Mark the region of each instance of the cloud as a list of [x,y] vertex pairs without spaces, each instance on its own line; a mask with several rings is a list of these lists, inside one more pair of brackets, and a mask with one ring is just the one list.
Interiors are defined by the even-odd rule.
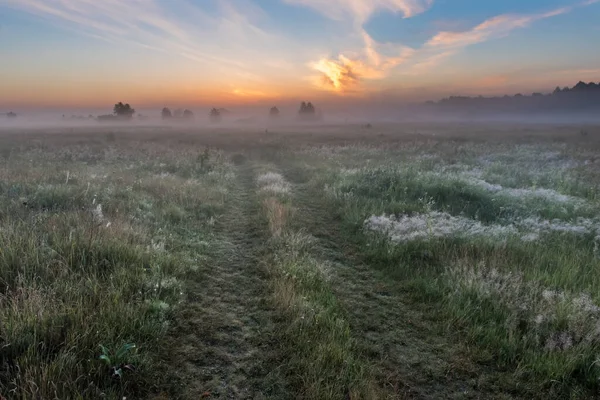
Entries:
[[530,25],[535,21],[564,14],[572,10],[569,6],[548,12],[539,14],[527,15],[500,15],[487,20],[471,29],[466,31],[458,32],[446,31],[440,32],[434,36],[426,43],[426,47],[460,48],[479,43],[495,38],[506,36],[516,29],[520,28],[524,28]]
[[[411,57],[413,49],[401,46],[388,46],[375,42],[367,33],[363,32],[365,47],[360,55],[352,57],[341,54],[336,58],[324,57],[315,62],[309,63],[309,67],[319,74],[312,79],[314,83],[321,88],[340,93],[347,93],[356,90],[361,83],[367,80],[379,80],[385,78],[391,70]],[[391,51],[396,54],[386,55],[381,51]]]
[[283,0],[288,3],[304,5],[313,9],[329,18],[337,20],[343,20],[350,17],[357,23],[365,23],[377,10],[386,10],[397,13],[401,13],[405,18],[411,17],[424,12],[432,6],[434,0]]
[[359,62],[350,60],[342,55],[338,60],[323,58],[316,62],[310,64],[311,67],[322,75],[316,77],[315,83],[320,86],[339,92],[347,91],[358,83],[359,78],[358,71],[364,68]]
[[[421,47],[416,49],[396,44],[384,44],[376,42],[364,29],[360,29],[363,45],[362,56],[349,56],[343,53],[335,57],[323,58],[316,62],[310,64],[311,68],[321,74],[320,78],[312,80],[321,88],[340,93],[345,93],[351,90],[357,90],[361,83],[368,80],[383,79],[396,70],[404,75],[420,75],[428,72],[459,52],[463,48],[497,38],[507,36],[516,29],[528,27],[536,21],[557,16],[570,12],[575,7],[563,7],[546,12],[527,15],[504,14],[489,19],[468,30],[462,31],[442,31],[434,35]],[[360,12],[355,13],[360,18],[366,17],[373,11],[377,1]],[[300,0],[304,2],[321,3],[316,0]],[[354,3],[353,1],[342,2],[346,4]]]
[[[219,1],[217,11],[211,13],[188,0],[17,0],[0,0],[0,5],[5,5],[49,20],[64,28],[72,30],[118,45],[131,45],[205,64],[226,73],[242,70],[260,69],[262,59],[275,60],[283,55],[277,53],[280,49],[293,47],[285,39],[268,33],[261,29],[254,23],[254,19],[265,18],[265,14],[253,3],[240,0]],[[260,77],[266,81],[269,77]]]
[[377,10],[386,10],[402,14],[406,18],[425,12],[433,4],[433,0],[372,0],[368,1],[360,0],[285,0],[285,2],[299,4],[312,8],[332,19],[343,21],[349,19],[353,22],[354,31],[363,39],[362,49],[359,54],[340,54],[335,57],[322,57],[317,61],[309,63],[309,67],[319,74],[311,79],[318,87],[340,93],[355,92],[363,81],[384,79],[392,69],[401,64],[413,54],[413,49],[406,46],[378,43],[361,27]]

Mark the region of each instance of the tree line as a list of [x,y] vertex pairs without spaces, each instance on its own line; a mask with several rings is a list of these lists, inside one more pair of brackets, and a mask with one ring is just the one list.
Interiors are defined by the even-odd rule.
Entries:
[[[128,103],[119,102],[114,105],[112,114],[102,115],[97,118],[100,121],[124,121],[131,120],[137,111]],[[189,121],[195,118],[195,113],[188,109],[177,109],[173,112],[169,107],[164,107],[161,112],[161,118],[166,121],[173,120],[185,120]],[[298,113],[299,118],[305,120],[312,120],[320,117],[315,106],[310,102],[303,101],[300,106]],[[211,122],[220,122],[224,116],[230,112],[224,108],[212,108],[208,115]],[[281,115],[279,110],[275,105],[268,111],[268,116],[272,119],[276,119]]]
[[587,83],[581,81],[572,87],[556,88],[553,92],[545,94],[537,92],[530,95],[524,95],[520,93],[510,96],[483,97],[455,96],[448,97],[436,102],[430,101],[425,104],[439,111],[469,111],[485,113],[490,112],[524,113],[574,111],[600,111],[600,85],[593,82]]

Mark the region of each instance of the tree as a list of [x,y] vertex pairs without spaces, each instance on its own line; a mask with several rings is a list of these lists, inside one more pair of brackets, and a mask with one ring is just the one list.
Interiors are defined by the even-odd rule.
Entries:
[[269,116],[272,118],[277,118],[279,116],[279,112],[278,108],[274,106],[274,107],[271,108],[269,112]]
[[161,116],[163,120],[172,118],[172,114],[170,109],[166,107],[162,109]]
[[211,122],[219,122],[221,119],[221,113],[218,109],[214,108],[213,108],[210,113],[209,115]]
[[193,119],[194,117],[194,113],[191,111],[187,109],[183,111],[183,118],[186,119]]
[[123,104],[122,102],[118,102],[120,103],[115,104],[113,111],[113,112],[117,117],[127,119],[131,119],[135,113],[135,110],[128,104]]
[[17,114],[13,112],[10,112],[6,114],[8,118],[16,118],[17,116]]
[[314,119],[316,116],[316,110],[312,103],[310,102],[307,103],[302,101],[299,113],[300,117],[304,119]]

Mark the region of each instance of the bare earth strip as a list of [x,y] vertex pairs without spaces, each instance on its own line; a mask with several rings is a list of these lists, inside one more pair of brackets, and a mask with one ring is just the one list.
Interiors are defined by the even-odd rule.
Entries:
[[276,369],[278,356],[273,313],[266,299],[269,292],[266,279],[258,264],[257,254],[262,246],[261,227],[255,200],[253,174],[248,165],[239,168],[238,184],[229,201],[228,211],[218,222],[219,244],[210,249],[211,257],[205,268],[197,272],[196,276],[190,276],[187,289],[189,296],[187,302],[175,317],[176,325],[172,328],[166,363],[172,370],[166,374],[172,376],[171,391],[176,398],[193,399],[205,398],[242,399],[284,398],[285,386]]

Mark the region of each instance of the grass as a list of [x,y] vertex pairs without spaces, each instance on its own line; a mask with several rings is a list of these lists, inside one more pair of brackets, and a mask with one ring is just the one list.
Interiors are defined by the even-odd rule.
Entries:
[[355,353],[355,346],[345,312],[338,302],[329,282],[327,263],[316,258],[314,254],[315,239],[306,233],[293,229],[294,210],[289,193],[293,190],[282,175],[271,171],[257,176],[258,191],[262,198],[263,210],[268,223],[271,236],[266,260],[273,287],[272,301],[287,324],[281,333],[286,352],[285,368],[296,397],[308,399],[343,398],[379,398],[370,376],[369,368]]
[[[152,148],[155,157],[150,162],[145,153],[134,147],[106,147],[104,160],[97,160],[92,147],[65,148],[59,151],[35,145],[12,152],[2,169],[3,179],[0,194],[0,394],[20,399],[47,398],[122,398],[132,394],[144,395],[152,385],[162,340],[167,332],[173,310],[186,296],[181,281],[189,271],[188,259],[194,257],[196,250],[185,249],[190,229],[199,229],[209,234],[211,227],[203,222],[221,213],[231,169],[221,154],[212,152],[213,159],[200,168],[193,154],[165,152],[160,146]],[[114,157],[106,157],[106,151],[114,152]],[[159,175],[159,171],[170,171],[168,175]]]
[[[597,239],[599,206],[595,200],[596,183],[588,182],[586,187],[561,184],[531,187],[532,175],[543,173],[544,153],[537,147],[528,153],[516,152],[520,158],[537,167],[528,174],[521,170],[514,178],[509,167],[488,166],[484,163],[461,168],[484,177],[495,176],[498,182],[511,181],[512,189],[492,187],[495,183],[473,180],[469,174],[456,174],[456,167],[444,160],[447,154],[435,154],[436,165],[399,164],[392,158],[389,166],[363,167],[323,177],[333,203],[332,209],[341,209],[341,215],[358,242],[367,261],[378,266],[412,292],[416,301],[428,301],[442,306],[452,333],[460,332],[483,352],[491,352],[495,364],[504,368],[515,368],[515,382],[521,381],[526,394],[549,390],[559,397],[567,393],[577,396],[585,396],[598,390],[599,373],[597,358],[600,342],[596,336],[599,313]],[[536,181],[550,183],[549,178]],[[566,169],[565,174],[577,172]]]
[[423,125],[376,126],[368,132],[348,126],[284,128],[280,131],[180,128],[171,132],[127,128],[1,132],[0,144],[0,399],[62,398],[304,398],[308,399],[433,398],[591,398],[599,391],[600,245],[598,142],[593,126],[586,138],[578,134],[580,127],[456,126]]

